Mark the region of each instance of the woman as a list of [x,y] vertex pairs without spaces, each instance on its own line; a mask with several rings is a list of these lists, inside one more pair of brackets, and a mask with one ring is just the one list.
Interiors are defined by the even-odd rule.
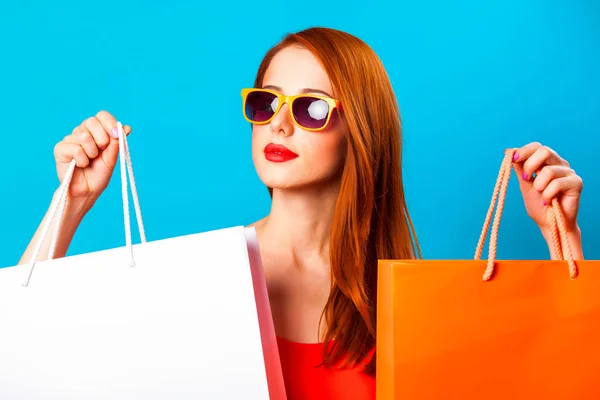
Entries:
[[[407,207],[403,188],[401,162],[401,127],[398,106],[386,71],[370,47],[357,38],[338,30],[314,28],[290,35],[268,52],[259,68],[253,89],[243,89],[244,115],[252,124],[252,156],[258,174],[272,194],[271,213],[254,224],[259,240],[289,399],[374,399],[376,264],[378,258],[401,259],[421,257]],[[107,185],[117,160],[116,118],[106,112],[100,112],[77,127],[54,148],[58,174],[62,181],[69,163],[74,157],[78,167],[74,173],[56,252],[57,257],[65,254],[78,225]],[[551,249],[550,223],[545,214],[546,204],[557,196],[564,212],[572,248],[578,259],[583,258],[577,216],[582,181],[562,158],[549,148],[535,142],[518,149],[514,161],[527,212],[540,228]],[[21,260],[28,262],[37,233]],[[47,244],[39,258],[47,256]],[[126,135],[132,128],[125,126]]]

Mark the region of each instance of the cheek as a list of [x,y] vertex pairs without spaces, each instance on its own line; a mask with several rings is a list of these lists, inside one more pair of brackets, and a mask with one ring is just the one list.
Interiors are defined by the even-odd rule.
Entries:
[[324,133],[307,133],[307,140],[303,142],[302,150],[305,155],[304,159],[309,163],[311,168],[322,173],[326,173],[336,169],[343,163],[346,153],[346,139],[343,134],[331,132]]
[[270,132],[268,132],[268,125],[256,125],[252,127],[251,136],[252,134],[252,156],[255,162],[260,159],[259,156],[262,157],[265,146],[269,143],[270,139]]

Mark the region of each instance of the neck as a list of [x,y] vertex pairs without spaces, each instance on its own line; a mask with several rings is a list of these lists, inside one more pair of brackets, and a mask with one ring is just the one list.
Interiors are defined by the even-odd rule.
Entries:
[[310,259],[317,257],[329,261],[329,244],[335,206],[339,190],[339,185],[329,185],[325,187],[293,190],[279,189],[274,189],[270,214],[265,218],[263,232],[271,244],[277,248],[289,253],[294,259]]

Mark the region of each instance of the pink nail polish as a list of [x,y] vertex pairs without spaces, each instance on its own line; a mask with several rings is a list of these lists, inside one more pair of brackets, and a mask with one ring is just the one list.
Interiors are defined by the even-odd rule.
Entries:
[[527,180],[528,178],[528,176],[524,171],[522,175],[523,180]]
[[516,151],[513,155],[513,162],[515,162],[519,157],[518,153]]
[[116,139],[118,138],[118,129],[116,127],[111,130],[111,136]]
[[543,201],[543,206],[546,206],[547,204],[547,203],[544,199]]

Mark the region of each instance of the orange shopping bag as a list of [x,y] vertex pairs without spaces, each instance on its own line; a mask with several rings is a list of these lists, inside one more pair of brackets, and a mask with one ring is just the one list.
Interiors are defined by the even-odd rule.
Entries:
[[[563,261],[495,261],[498,230],[511,168],[512,152],[508,151],[504,159],[474,261],[439,261],[379,260],[377,339],[377,399],[419,400],[424,399],[600,399],[600,261],[574,261],[565,234],[562,213],[556,200],[549,209],[554,221],[554,249]],[[479,260],[497,199],[498,205],[492,227],[487,261]]]

